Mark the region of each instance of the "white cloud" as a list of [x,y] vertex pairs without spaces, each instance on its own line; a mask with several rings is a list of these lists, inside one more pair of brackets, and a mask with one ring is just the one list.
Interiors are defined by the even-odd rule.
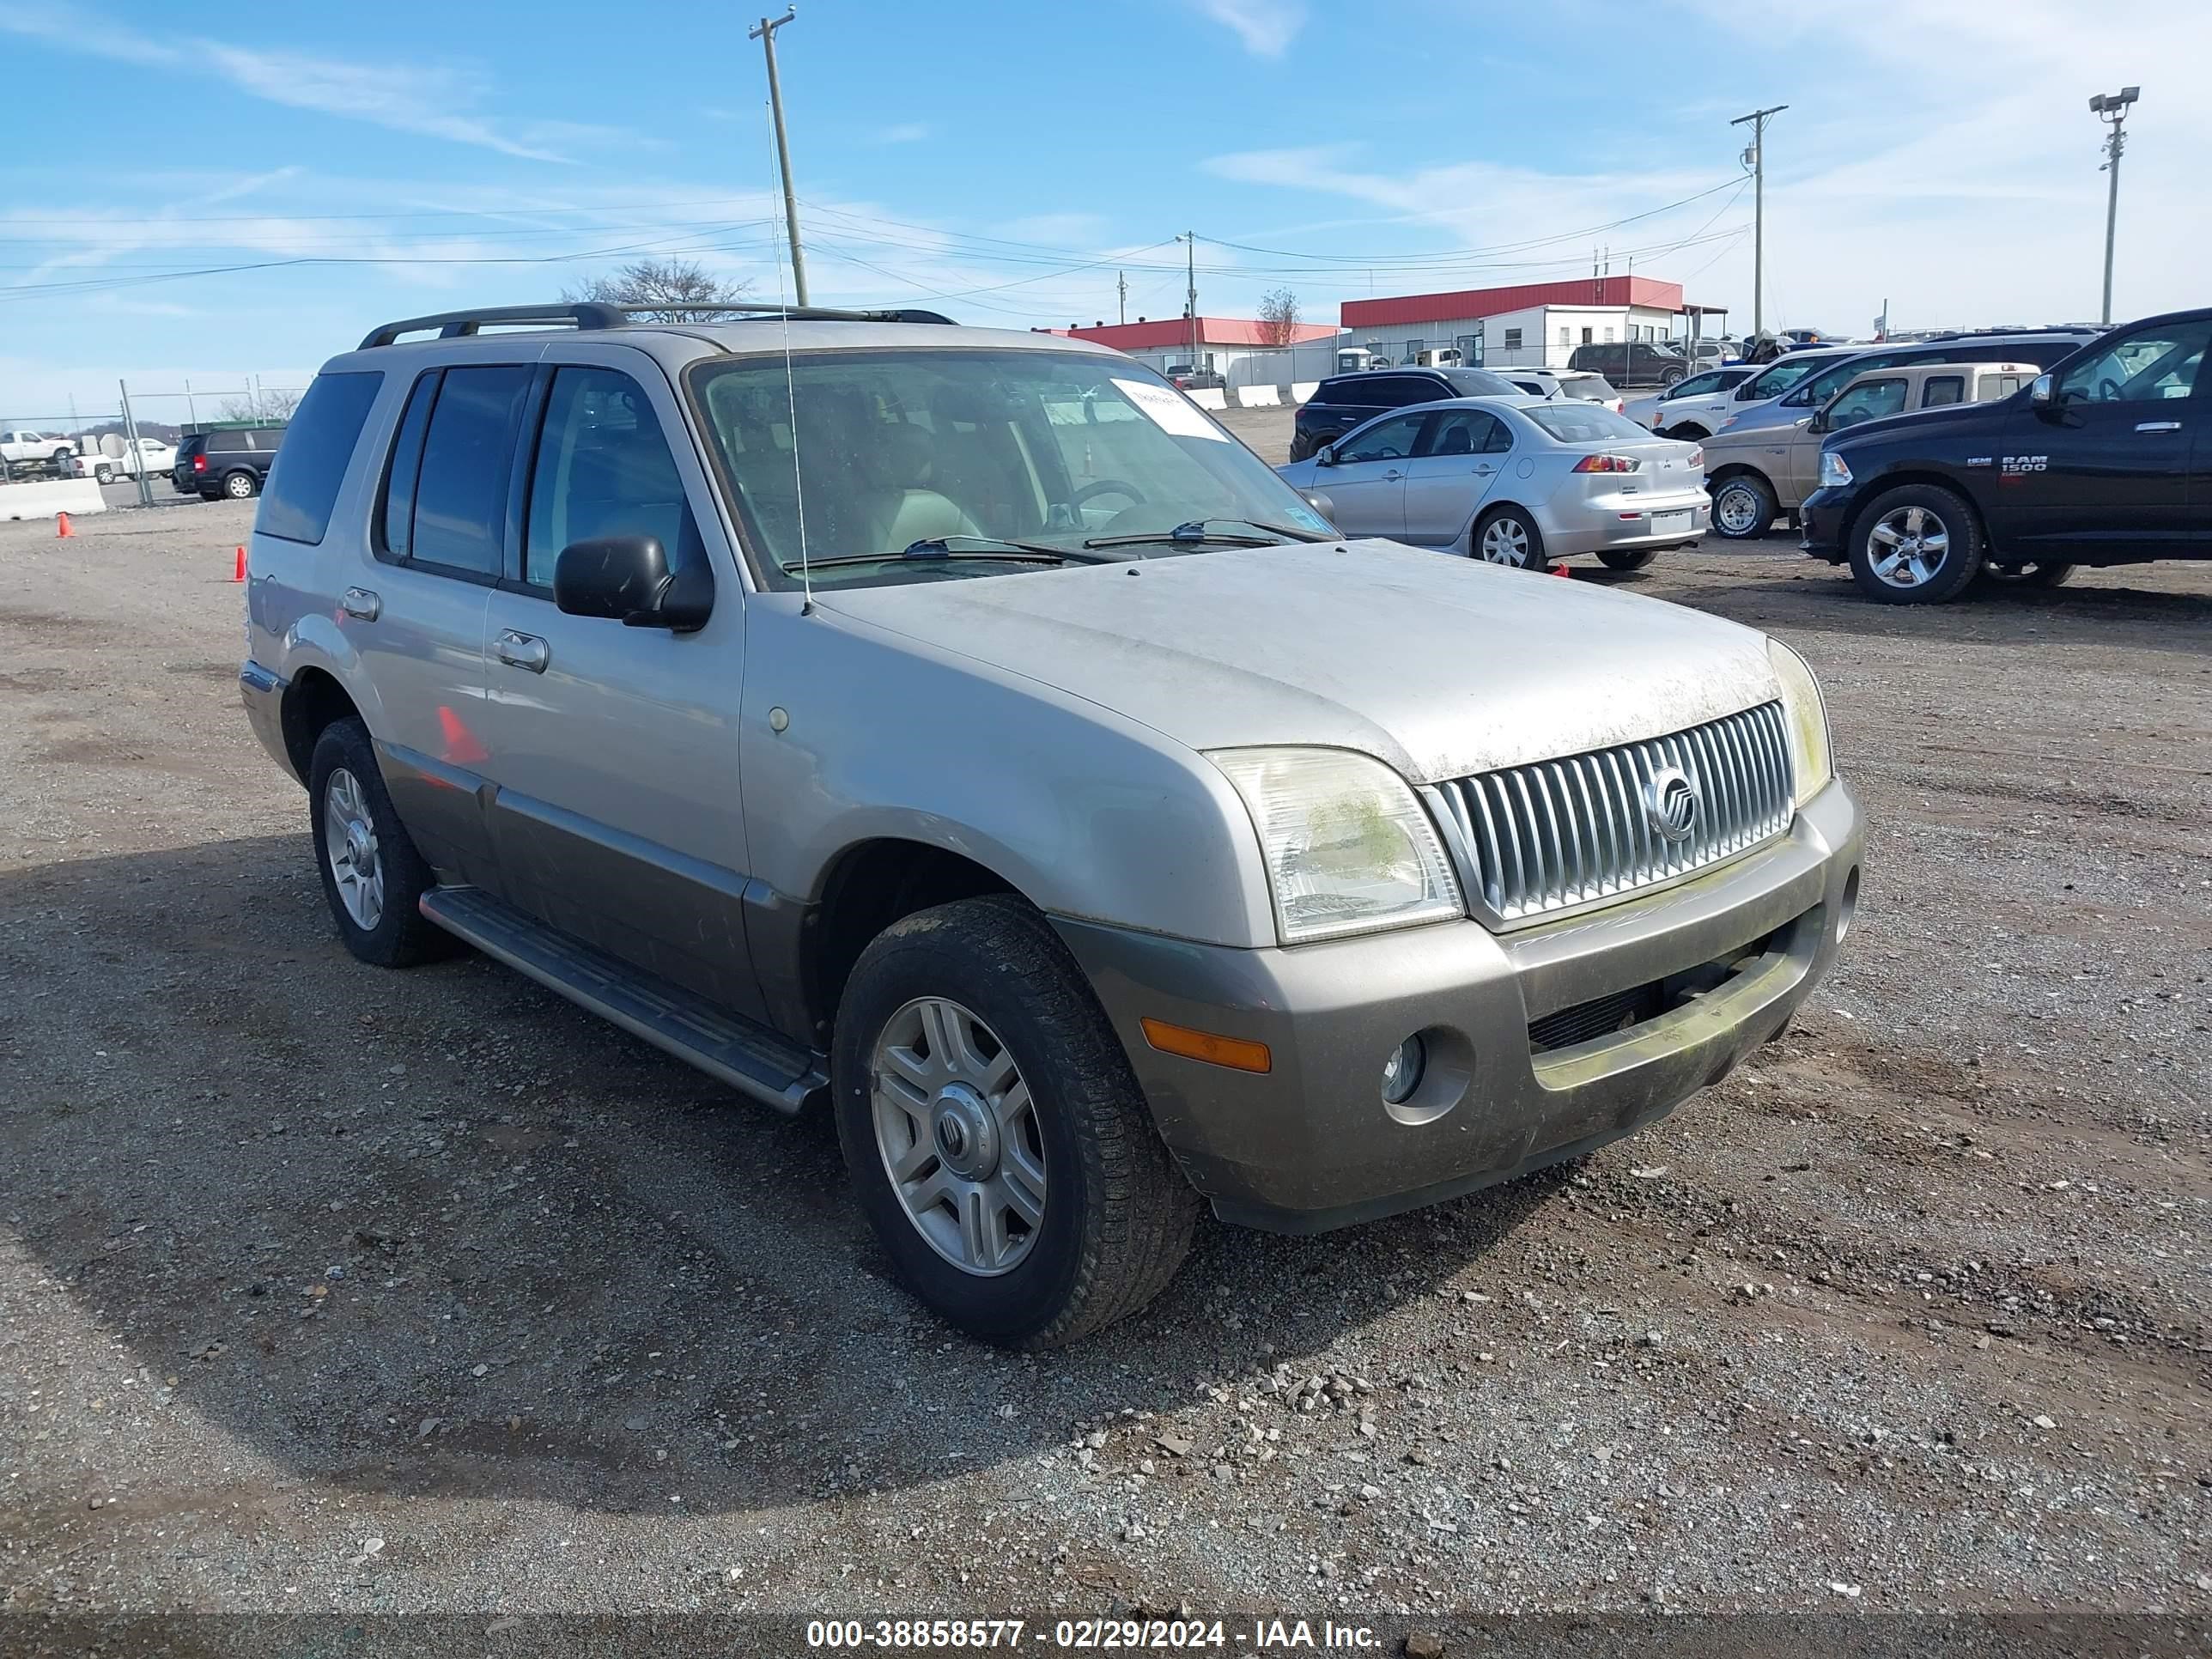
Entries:
[[933,136],[933,128],[927,123],[912,122],[895,125],[884,129],[878,135],[879,142],[888,144],[902,144],[922,142]]
[[1206,16],[1234,32],[1247,51],[1259,57],[1280,58],[1303,27],[1307,15],[1304,6],[1292,0],[1194,0],[1198,9]]
[[482,77],[448,65],[339,60],[288,51],[260,51],[220,44],[185,51],[104,20],[99,27],[83,28],[60,17],[20,10],[0,17],[0,29],[57,47],[149,67],[209,71],[243,92],[264,100],[488,149],[521,159],[558,163],[571,160],[552,143],[623,138],[611,130],[569,122],[501,123],[468,112],[486,89]]

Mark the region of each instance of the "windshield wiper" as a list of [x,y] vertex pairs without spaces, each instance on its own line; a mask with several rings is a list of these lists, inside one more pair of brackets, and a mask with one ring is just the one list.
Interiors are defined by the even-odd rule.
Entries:
[[[1083,546],[1092,549],[1163,543],[1191,545],[1224,545],[1253,547],[1278,544],[1283,539],[1304,544],[1337,540],[1338,537],[1249,519],[1218,518],[1188,521],[1168,531],[1088,538]],[[1208,526],[1216,525],[1244,525],[1274,539],[1210,532]]]
[[[1060,563],[1067,562],[1097,563],[1109,562],[1080,551],[1036,543],[980,536],[956,535],[916,540],[900,552],[848,555],[806,561],[806,568],[823,568],[909,560],[921,561],[945,560]],[[976,551],[954,550],[954,544],[974,544]],[[784,565],[785,574],[797,574],[798,565]]]

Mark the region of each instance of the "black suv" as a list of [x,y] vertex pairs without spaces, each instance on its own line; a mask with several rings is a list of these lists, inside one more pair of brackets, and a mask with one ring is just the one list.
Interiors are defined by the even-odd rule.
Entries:
[[1801,505],[1804,550],[1834,564],[1848,561],[1862,592],[1882,603],[1940,603],[1959,596],[1985,569],[1997,580],[2045,586],[2062,582],[2076,565],[2103,566],[2212,556],[2212,378],[2203,371],[2212,349],[2212,308],[2157,316],[2103,334],[2012,398],[1867,422],[1827,441],[1820,453],[1820,488]]
[[1686,356],[1667,345],[1648,340],[1587,344],[1574,348],[1569,364],[1573,369],[1596,374],[1617,387],[1674,385],[1691,371],[1692,363]]
[[1296,411],[1289,460],[1301,461],[1376,414],[1395,409],[1444,399],[1479,396],[1522,396],[1520,389],[1497,374],[1477,368],[1416,368],[1363,371],[1335,376],[1321,382],[1313,397]]
[[250,498],[260,493],[286,430],[281,424],[246,428],[226,428],[185,434],[179,442],[173,465],[172,484],[180,494],[197,494],[208,500]]

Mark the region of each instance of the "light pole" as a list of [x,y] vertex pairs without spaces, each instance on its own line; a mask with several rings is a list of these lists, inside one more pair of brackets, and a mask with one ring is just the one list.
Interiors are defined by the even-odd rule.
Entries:
[[808,303],[807,283],[799,227],[775,45],[775,32],[795,19],[795,6],[788,5],[784,15],[773,21],[764,18],[748,32],[748,39],[759,39],[763,44],[786,214],[790,256],[796,302],[802,307]]
[[1754,175],[1754,255],[1753,338],[1763,332],[1763,140],[1765,125],[1771,116],[1786,109],[1788,106],[1778,106],[1757,110],[1731,121],[1731,125],[1753,125],[1753,137],[1742,158]]
[[2090,110],[2109,126],[2105,149],[2108,158],[2104,169],[2108,172],[2108,197],[2100,321],[2108,326],[2112,320],[2112,297],[2118,192],[2121,158],[2124,147],[2124,125],[2128,109],[2139,99],[2140,87],[2129,86],[2112,94],[2095,94],[2088,100]]

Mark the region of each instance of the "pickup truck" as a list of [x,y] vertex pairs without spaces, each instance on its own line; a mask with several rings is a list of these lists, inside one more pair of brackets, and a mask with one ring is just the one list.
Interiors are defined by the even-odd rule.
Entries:
[[129,439],[110,433],[99,437],[86,435],[74,441],[81,447],[76,450],[77,475],[92,477],[103,485],[116,480],[169,472],[174,465],[175,448],[160,439],[140,437],[134,447]]
[[60,434],[49,434],[29,429],[0,431],[0,459],[14,472],[45,471],[61,457],[74,453],[77,441]]

